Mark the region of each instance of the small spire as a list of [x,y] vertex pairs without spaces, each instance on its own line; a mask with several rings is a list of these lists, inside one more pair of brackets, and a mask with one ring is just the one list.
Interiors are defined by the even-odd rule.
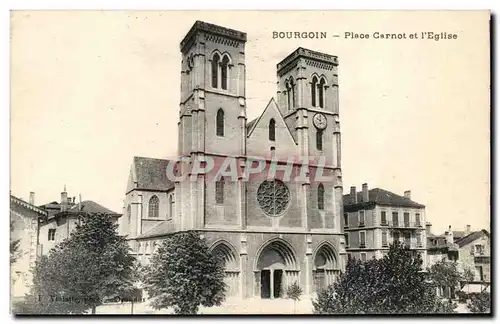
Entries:
[[66,192],[66,185],[65,183],[63,192]]

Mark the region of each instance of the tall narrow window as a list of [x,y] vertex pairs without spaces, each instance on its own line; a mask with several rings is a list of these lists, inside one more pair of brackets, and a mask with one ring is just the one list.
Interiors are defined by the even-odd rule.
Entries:
[[273,119],[271,119],[269,123],[269,140],[271,141],[275,141],[275,120]]
[[157,196],[155,195],[151,197],[149,201],[148,212],[148,217],[151,218],[158,218],[159,216],[159,200]]
[[381,225],[387,225],[387,220],[386,211],[381,211]]
[[348,220],[348,214],[346,211],[344,214],[344,227],[347,227],[345,228],[349,227]]
[[359,237],[360,247],[362,248],[366,247],[366,232],[364,231],[360,232],[359,233]]
[[127,224],[130,225],[131,221],[131,205],[129,204],[127,208]]
[[415,216],[415,222],[417,227],[420,227],[421,226],[420,213],[416,213]]
[[212,86],[213,88],[217,88],[218,86],[218,70],[219,62],[220,58],[218,54],[214,54],[214,55],[212,58],[211,68],[212,80]]
[[388,234],[387,230],[382,230],[382,247],[387,247],[388,245]]
[[222,178],[216,182],[216,204],[223,204],[224,202],[224,178]]
[[290,86],[292,94],[291,95],[292,104],[291,107],[294,108],[296,107],[295,98],[295,84],[293,80],[293,77],[290,81]]
[[55,235],[56,229],[49,229],[48,232],[48,241],[55,241]]
[[358,216],[359,226],[362,227],[360,226],[365,226],[365,217],[364,210],[360,210]]
[[312,80],[311,89],[311,94],[312,106],[315,107],[316,107],[316,89],[318,81],[316,76],[314,76]]
[[319,184],[318,189],[318,209],[320,210],[324,210],[324,186],[321,184]]
[[392,224],[393,222],[392,226],[397,227],[399,226],[398,212],[393,212],[392,215]]
[[290,110],[292,109],[291,100],[292,91],[289,83],[287,81],[286,86],[287,102],[288,110]]
[[173,197],[171,194],[169,197],[169,213],[168,218],[171,219],[173,218]]
[[216,121],[216,132],[217,136],[224,136],[224,111],[221,109],[220,108],[217,112]]
[[317,130],[316,137],[316,144],[317,150],[322,151],[323,149],[323,130]]
[[410,227],[410,213],[406,212],[404,212],[404,226],[406,227]]
[[325,81],[322,77],[318,86],[319,107],[324,108],[324,91],[326,82]]
[[227,56],[225,55],[222,60],[221,67],[221,88],[225,90],[227,90],[228,86],[228,70],[229,60]]

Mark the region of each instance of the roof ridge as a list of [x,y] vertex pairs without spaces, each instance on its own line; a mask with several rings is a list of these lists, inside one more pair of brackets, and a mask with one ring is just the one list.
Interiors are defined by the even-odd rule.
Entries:
[[170,161],[169,159],[161,158],[152,157],[138,156],[134,156],[134,159],[142,159],[157,160],[166,161]]

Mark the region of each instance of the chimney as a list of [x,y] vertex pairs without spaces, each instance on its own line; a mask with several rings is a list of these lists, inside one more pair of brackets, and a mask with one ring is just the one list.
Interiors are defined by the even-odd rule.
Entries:
[[79,194],[79,198],[78,211],[81,211],[82,209],[82,198],[81,194]]
[[356,188],[355,186],[351,186],[350,191],[351,202],[354,204],[358,203],[357,202],[357,195]]
[[450,224],[448,231],[444,234],[446,234],[446,240],[448,244],[453,244],[454,242],[452,229]]
[[466,225],[466,228],[465,235],[469,235],[471,232],[471,225]]
[[66,206],[68,202],[68,199],[66,189],[66,185],[64,185],[64,189],[62,193],[61,191],[61,211],[65,211],[66,210]]
[[76,198],[77,197],[73,197],[72,200],[72,204],[75,204]]
[[34,192],[30,192],[29,199],[29,203],[32,205],[36,204],[35,203],[35,194]]
[[404,197],[408,199],[411,199],[411,190],[406,190],[404,193]]
[[368,184],[367,183],[363,183],[362,186],[362,201],[364,202],[368,202],[369,200]]
[[432,224],[429,222],[427,222],[426,225],[426,234],[428,235],[432,234],[431,232],[432,228]]

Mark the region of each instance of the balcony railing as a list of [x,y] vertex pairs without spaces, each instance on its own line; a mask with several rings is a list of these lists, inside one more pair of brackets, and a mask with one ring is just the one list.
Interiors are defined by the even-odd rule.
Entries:
[[358,227],[365,227],[365,222],[364,221],[360,221],[358,224]]
[[366,248],[366,243],[360,243],[360,248]]
[[407,229],[420,229],[424,227],[422,223],[420,222],[408,222],[402,221],[396,222],[390,221],[392,222],[387,222],[387,224],[385,225],[381,223],[382,226],[387,226],[392,228]]

